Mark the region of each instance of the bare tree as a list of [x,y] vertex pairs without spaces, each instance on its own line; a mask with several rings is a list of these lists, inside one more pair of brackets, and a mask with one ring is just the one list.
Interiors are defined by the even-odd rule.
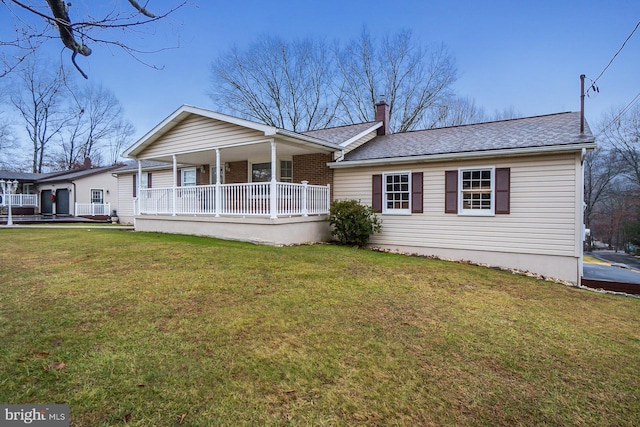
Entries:
[[386,36],[380,41],[375,40],[365,27],[358,39],[353,40],[339,50],[337,64],[341,75],[340,96],[342,111],[351,123],[371,121],[374,117],[374,105],[379,99],[384,97],[390,107],[390,129],[395,132],[402,132],[420,127],[428,127],[433,124],[433,110],[447,104],[452,97],[451,87],[457,77],[457,72],[454,58],[443,45],[433,50],[428,50],[414,43],[411,32],[406,30],[391,36]]
[[116,165],[121,159],[121,155],[125,148],[131,144],[131,138],[135,131],[135,129],[131,123],[125,120],[118,120],[115,124],[106,143],[106,149],[108,156],[107,160],[109,165]]
[[0,169],[14,169],[16,165],[15,158],[16,145],[15,138],[10,126],[9,122],[0,116]]
[[[25,59],[35,52],[48,40],[56,37],[72,52],[71,61],[83,76],[88,78],[76,62],[76,55],[88,56],[93,52],[88,44],[97,44],[117,46],[137,58],[142,51],[122,41],[122,30],[144,28],[157,21],[161,20],[185,5],[187,0],[176,1],[172,6],[158,14],[151,13],[146,7],[147,1],[143,6],[137,0],[128,0],[130,7],[122,9],[115,0],[111,6],[104,8],[102,4],[94,6],[92,10],[78,10],[71,5],[76,3],[59,0],[34,1],[30,0],[0,0],[13,24],[15,37],[0,41],[0,47],[11,49],[10,55],[3,52],[0,61],[3,67],[0,71],[0,78],[17,68]],[[71,19],[74,14],[76,19]]]
[[[58,166],[64,169],[71,169],[84,162],[86,158],[91,159],[94,165],[100,164],[103,156],[103,150],[109,151],[111,141],[122,136],[122,129],[133,129],[123,118],[123,109],[114,94],[109,90],[100,85],[96,86],[87,86],[79,90],[70,101],[70,106],[67,110],[67,125],[61,134],[62,138],[59,151],[55,159]],[[112,157],[110,152],[107,157]]]
[[631,181],[638,187],[640,187],[640,105],[624,113],[613,111],[605,116],[604,125],[602,133],[602,137],[613,146],[620,158],[623,168],[622,170]]
[[210,95],[216,107],[237,115],[262,122],[269,125],[299,131],[326,127],[334,121],[337,104],[336,100],[326,97],[331,91],[332,75],[331,60],[324,42],[307,39],[288,42],[276,37],[265,36],[244,51],[234,48],[216,60],[211,66],[212,88]]
[[[620,163],[614,150],[603,148],[598,149],[587,153],[584,160],[584,204],[585,202],[584,214],[585,228],[592,229],[594,224],[594,220],[598,211],[598,205],[605,203],[611,202],[612,192],[612,187],[615,181],[619,176],[619,167]],[[588,246],[592,248],[592,240],[593,232],[588,238]]]
[[431,109],[425,116],[426,128],[434,128],[456,126],[467,124],[484,122],[487,119],[483,108],[477,106],[473,99],[465,98],[453,98],[445,103],[443,103],[436,108]]
[[321,128],[333,124],[358,123],[374,121],[374,106],[383,96],[390,106],[390,128],[394,131],[404,131],[416,128],[430,119],[428,112],[446,103],[452,97],[450,88],[456,77],[455,61],[443,46],[433,51],[428,51],[413,43],[410,32],[403,31],[378,41],[374,40],[365,29],[359,39],[350,42],[343,47],[337,44],[331,53],[324,42],[307,39],[290,43],[276,37],[266,36],[245,51],[235,48],[215,61],[211,67],[212,83],[211,98],[216,108],[271,125],[298,131]]
[[28,61],[28,66],[24,67],[19,74],[10,99],[12,104],[18,112],[20,116],[32,147],[31,171],[39,173],[43,171],[45,159],[52,141],[57,137],[60,131],[67,123],[63,113],[63,105],[66,88],[64,84],[66,77],[65,73],[60,69],[53,71],[42,61]]
[[496,121],[506,120],[518,118],[525,116],[513,106],[503,108],[502,110],[495,110],[493,114],[489,120]]

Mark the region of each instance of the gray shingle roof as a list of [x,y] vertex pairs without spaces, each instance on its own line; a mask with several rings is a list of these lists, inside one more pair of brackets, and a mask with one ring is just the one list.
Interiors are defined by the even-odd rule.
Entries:
[[117,168],[119,166],[107,166],[105,167],[99,167],[87,169],[81,169],[68,171],[63,173],[59,173],[49,177],[44,177],[37,180],[38,183],[57,182],[69,182],[82,177],[104,172]]
[[0,170],[0,179],[9,180],[17,180],[21,182],[34,182],[40,178],[50,175],[50,174],[31,173]]
[[342,143],[374,126],[377,122],[369,122],[367,123],[362,123],[353,125],[349,125],[331,128],[302,132],[299,133],[336,144]]
[[580,136],[580,114],[576,112],[568,112],[549,115],[443,128],[384,135],[377,137],[346,155],[343,162],[365,160],[445,154],[524,148],[560,146],[572,144],[593,143],[594,139],[588,126],[585,123],[585,133]]

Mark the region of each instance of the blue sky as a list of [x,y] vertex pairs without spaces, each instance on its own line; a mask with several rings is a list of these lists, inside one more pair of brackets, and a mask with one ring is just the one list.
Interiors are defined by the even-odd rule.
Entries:
[[[136,127],[138,138],[184,103],[211,109],[212,103],[207,94],[209,87],[209,66],[214,58],[234,45],[243,48],[265,33],[292,39],[309,36],[344,41],[357,36],[365,24],[373,34],[392,34],[401,29],[410,29],[416,41],[428,46],[444,43],[457,60],[459,78],[454,87],[459,95],[471,98],[488,113],[512,107],[526,116],[579,110],[579,75],[583,73],[593,80],[598,76],[640,20],[640,2],[636,0],[613,1],[430,1],[408,0],[382,1],[325,0],[321,2],[284,0],[236,1],[191,0],[192,4],[180,10],[149,33],[128,35],[131,44],[142,47],[180,46],[141,58],[164,69],[159,71],[149,68],[117,49],[95,46],[92,56],[78,60],[92,82],[101,83],[113,91],[124,107],[128,118]],[[586,100],[586,117],[593,129],[604,112],[627,105],[640,91],[640,28],[598,82],[599,95]],[[90,6],[89,0],[76,0],[77,7]],[[149,8],[171,1],[149,1]]]

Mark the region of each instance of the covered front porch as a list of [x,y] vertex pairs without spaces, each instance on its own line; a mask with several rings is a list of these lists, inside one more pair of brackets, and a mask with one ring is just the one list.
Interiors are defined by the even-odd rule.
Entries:
[[[328,215],[331,201],[331,172],[327,164],[340,147],[336,144],[308,136],[184,105],[128,150],[124,155],[137,159],[137,170],[134,176],[134,219],[136,230],[193,234],[274,244],[288,244],[327,240],[329,235]],[[155,166],[145,170],[144,162]]]

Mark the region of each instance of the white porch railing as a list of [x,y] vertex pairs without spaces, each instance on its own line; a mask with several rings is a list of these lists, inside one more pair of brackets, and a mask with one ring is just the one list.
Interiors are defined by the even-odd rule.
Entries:
[[[301,216],[323,214],[329,214],[330,198],[330,187],[279,182],[274,184],[267,182],[263,183],[219,184],[219,194],[216,194],[217,185],[177,187],[174,195],[174,188],[161,188],[141,189],[137,202],[137,214],[188,215],[202,215],[273,216],[271,202],[275,199],[275,216]],[[271,197],[271,186],[275,186],[275,198]]]
[[111,212],[110,203],[75,203],[75,216],[108,216]]
[[38,194],[12,194],[10,195],[0,194],[0,206],[9,206],[9,197],[11,197],[11,207],[38,207]]

